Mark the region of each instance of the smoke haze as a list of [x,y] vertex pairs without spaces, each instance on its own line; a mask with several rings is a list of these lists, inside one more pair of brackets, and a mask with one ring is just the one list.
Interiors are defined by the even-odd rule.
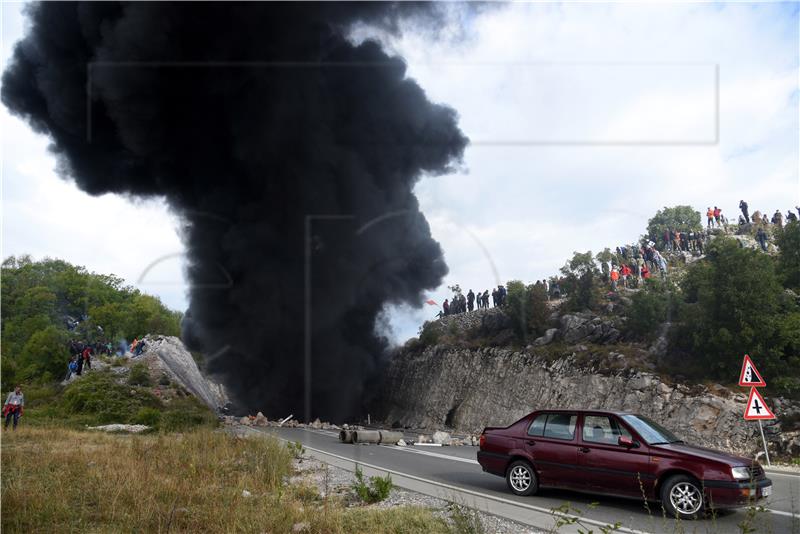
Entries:
[[[46,2],[29,7],[30,29],[3,75],[2,102],[50,140],[61,172],[89,194],[115,193],[140,197],[163,196],[183,221],[191,290],[183,337],[189,346],[209,355],[209,370],[221,376],[242,409],[276,416],[292,414],[339,420],[361,414],[387,342],[375,333],[374,321],[386,303],[420,305],[423,291],[437,287],[447,271],[439,244],[433,238],[411,189],[422,174],[442,174],[459,162],[467,142],[453,109],[429,102],[421,88],[406,76],[403,60],[387,55],[373,40],[354,45],[346,37],[353,24],[374,24],[394,32],[401,17],[436,18],[438,7],[431,4],[345,3],[135,3],[127,4]],[[132,261],[148,264],[147,243],[127,243]],[[306,388],[304,351],[311,348],[310,390]],[[310,277],[311,316],[305,316],[306,276]]]

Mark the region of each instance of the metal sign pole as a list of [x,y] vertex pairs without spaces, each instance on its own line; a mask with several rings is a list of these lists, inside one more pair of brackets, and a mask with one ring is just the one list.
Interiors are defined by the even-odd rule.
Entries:
[[771,467],[767,445],[764,434],[762,424],[760,418],[758,421],[760,433],[762,438],[762,443],[763,441],[767,465],[769,467]]

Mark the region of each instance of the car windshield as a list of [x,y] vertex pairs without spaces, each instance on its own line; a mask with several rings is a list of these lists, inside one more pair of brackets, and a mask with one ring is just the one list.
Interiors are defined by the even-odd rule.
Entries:
[[645,417],[637,415],[623,415],[622,419],[627,423],[649,444],[673,443],[682,441],[668,430],[660,425]]

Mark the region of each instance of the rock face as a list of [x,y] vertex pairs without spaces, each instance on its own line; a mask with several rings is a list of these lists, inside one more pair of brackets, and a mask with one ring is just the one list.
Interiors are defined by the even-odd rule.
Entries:
[[185,347],[179,338],[171,336],[155,336],[147,335],[145,339],[146,347],[141,358],[145,359],[151,369],[156,368],[166,373],[171,379],[179,384],[211,408],[215,410],[222,410],[229,401],[223,386],[210,380],[203,376],[191,354]]
[[[544,357],[498,348],[471,349],[434,346],[420,351],[396,353],[387,369],[383,397],[378,405],[386,422],[414,428],[440,428],[444,426],[467,432],[480,432],[484,426],[506,426],[533,410],[547,408],[570,408],[626,410],[644,415],[662,424],[690,443],[749,454],[760,449],[757,424],[743,421],[746,397],[743,391],[733,392],[721,387],[673,385],[663,382],[654,374],[632,370],[610,371],[579,365],[571,355],[551,362]],[[775,426],[765,428],[776,450],[785,449]],[[588,322],[569,319],[567,332],[584,328]],[[787,401],[776,401],[776,412],[788,407]],[[784,446],[792,449],[794,443]]]

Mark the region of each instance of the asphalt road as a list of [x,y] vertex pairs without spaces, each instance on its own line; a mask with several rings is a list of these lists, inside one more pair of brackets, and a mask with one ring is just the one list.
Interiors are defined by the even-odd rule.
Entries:
[[[483,472],[476,460],[477,447],[441,447],[360,445],[344,444],[338,441],[338,433],[309,429],[244,427],[255,431],[271,433],[282,439],[302,442],[309,453],[327,463],[352,470],[357,462],[367,474],[390,472],[395,483],[405,488],[469,505],[490,513],[545,530],[552,528],[556,518],[551,510],[566,503],[577,509],[585,530],[592,529],[597,532],[599,526],[621,522],[623,532],[649,532],[658,533],[688,532],[728,534],[741,531],[739,524],[747,519],[746,511],[741,509],[721,511],[706,519],[678,524],[674,519],[664,518],[658,505],[651,503],[649,513],[642,501],[621,499],[561,490],[542,490],[534,497],[516,497],[507,490],[504,479]],[[758,513],[750,522],[754,531],[773,534],[800,533],[800,475],[773,472],[767,473],[773,482],[773,495],[765,505],[767,511]],[[561,528],[559,532],[578,532],[575,525]]]

